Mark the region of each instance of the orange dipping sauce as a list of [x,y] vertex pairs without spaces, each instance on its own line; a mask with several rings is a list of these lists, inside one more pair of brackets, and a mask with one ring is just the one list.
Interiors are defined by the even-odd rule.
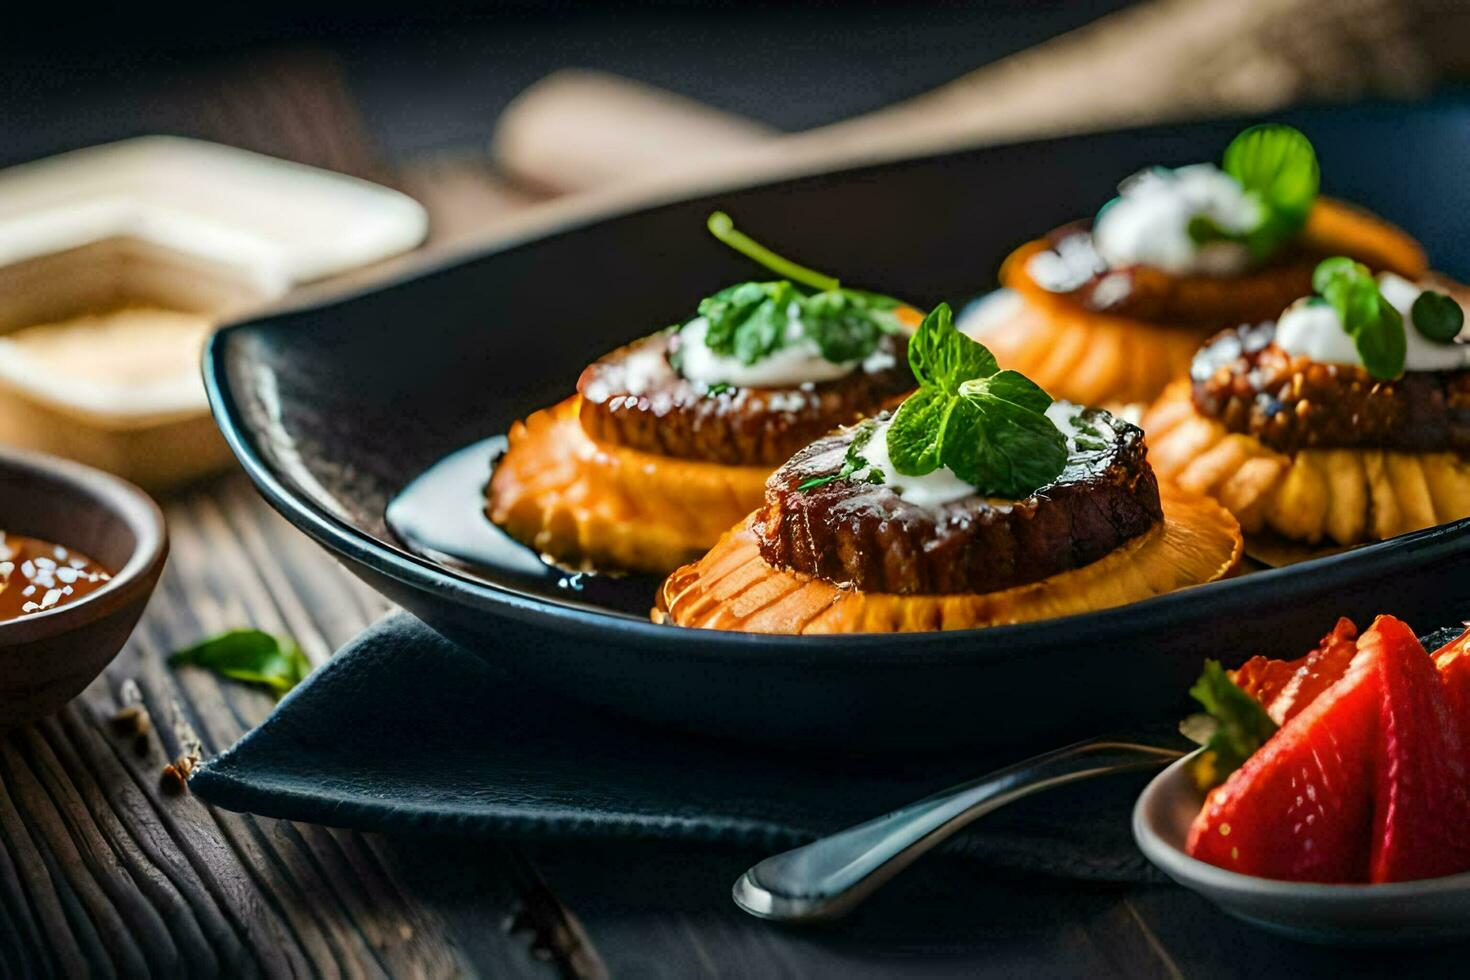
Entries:
[[112,574],[92,559],[55,543],[31,537],[9,534],[0,529],[0,623],[47,611],[76,601],[97,590],[110,580]]

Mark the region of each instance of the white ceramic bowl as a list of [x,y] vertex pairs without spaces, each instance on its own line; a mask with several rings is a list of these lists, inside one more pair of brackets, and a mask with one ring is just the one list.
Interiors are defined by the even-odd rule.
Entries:
[[1133,815],[1133,832],[1138,845],[1149,860],[1180,885],[1202,894],[1229,914],[1283,936],[1306,941],[1339,945],[1407,945],[1470,938],[1470,873],[1422,881],[1374,885],[1338,885],[1286,882],[1240,874],[1194,859],[1185,852],[1188,829],[1205,801],[1187,769],[1193,754],[1175,763],[1152,780],[1138,799]]

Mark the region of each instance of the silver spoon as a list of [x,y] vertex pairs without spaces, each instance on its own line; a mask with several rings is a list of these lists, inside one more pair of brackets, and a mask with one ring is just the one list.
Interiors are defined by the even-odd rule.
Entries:
[[805,922],[838,918],[846,914],[914,861],[977,818],[1034,793],[1092,777],[1140,769],[1161,767],[1185,754],[1175,750],[1096,737],[1036,756],[816,841],[761,861],[743,874],[732,887],[733,900],[741,909],[759,918],[787,922]]

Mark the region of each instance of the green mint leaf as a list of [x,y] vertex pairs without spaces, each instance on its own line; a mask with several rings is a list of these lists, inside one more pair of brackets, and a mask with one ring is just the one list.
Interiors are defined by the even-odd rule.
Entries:
[[1367,267],[1346,257],[1333,257],[1320,262],[1313,274],[1313,288],[1336,310],[1347,334],[1352,338],[1365,367],[1373,377],[1388,380],[1403,374],[1407,353],[1407,339],[1400,314],[1381,294],[1376,281]]
[[1007,402],[1033,413],[1044,413],[1054,401],[1042,388],[1028,378],[1013,370],[1004,370],[988,377],[976,378],[961,383],[958,393],[968,397]]
[[226,632],[171,655],[168,661],[171,666],[193,665],[202,667],[234,680],[266,686],[279,696],[288,692],[311,672],[310,662],[294,641],[253,629],[239,629]]
[[723,212],[714,212],[707,218],[707,228],[718,240],[781,276],[820,291],[833,290],[840,288],[840,280],[810,269],[783,257],[735,229],[732,219]]
[[1427,339],[1440,343],[1450,343],[1457,338],[1464,325],[1464,311],[1456,300],[1445,294],[1425,289],[1416,299],[1411,308],[1411,316],[1415,329]]
[[843,478],[841,473],[834,473],[824,476],[811,478],[803,482],[796,487],[797,491],[804,491],[824,486]]
[[1066,466],[1068,451],[1065,437],[1044,411],[1052,399],[1030,380],[1014,371],[1004,371],[990,377],[968,381],[961,385],[961,394],[948,418],[941,446],[941,462],[983,495],[1020,499],[1053,482]]
[[1371,276],[1366,267],[1352,259],[1344,256],[1338,256],[1321,260],[1314,270],[1312,278],[1312,286],[1315,292],[1325,297],[1327,290],[1335,281],[1356,278],[1366,275]]
[[1258,701],[1234,683],[1218,661],[1206,660],[1202,674],[1189,693],[1218,724],[1194,763],[1193,774],[1200,789],[1207,790],[1222,783],[1274,734],[1278,727]]
[[887,432],[887,446],[895,471],[910,476],[922,476],[944,465],[983,494],[1019,499],[1054,481],[1067,464],[1067,439],[1044,413],[1052,399],[1038,386],[1015,371],[1001,371],[987,348],[957,331],[948,306],[941,304],[926,318],[909,344],[910,364],[921,386],[899,406]]
[[715,382],[707,387],[705,393],[705,397],[714,397],[735,390],[736,387],[726,382]]
[[1245,243],[1257,259],[1265,259],[1300,232],[1315,201],[1320,186],[1320,167],[1312,144],[1302,133],[1292,127],[1276,124],[1262,124],[1245,129],[1228,145],[1223,158],[1223,169],[1260,203],[1263,213],[1260,224],[1244,236]]
[[957,330],[954,325],[952,312],[948,304],[940,303],[923,321],[909,342],[908,357],[912,372],[921,386],[933,386],[954,395],[962,381],[992,375],[999,369],[995,358],[987,348]]
[[958,400],[957,396],[932,385],[923,385],[900,405],[887,431],[887,446],[893,467],[900,475],[921,476],[932,472],[941,465],[942,441],[946,434],[948,417]]

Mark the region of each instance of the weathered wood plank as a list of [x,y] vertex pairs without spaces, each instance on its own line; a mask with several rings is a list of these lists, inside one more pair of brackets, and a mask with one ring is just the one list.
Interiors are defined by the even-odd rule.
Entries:
[[[455,976],[478,971],[465,949],[507,976],[551,976],[561,968],[532,958],[525,940],[499,929],[520,901],[509,856],[502,852],[463,883],[475,896],[449,928],[430,894],[404,885],[404,868],[393,841],[214,810],[187,794],[170,794],[160,784],[161,769],[197,737],[207,751],[218,751],[266,716],[275,704],[267,694],[194,669],[171,670],[164,661],[168,652],[221,629],[248,625],[291,634],[317,663],[387,606],[281,521],[235,476],[166,503],[174,544],[170,567],[134,638],[106,673],[57,718],[0,737],[0,967],[6,975],[196,975]],[[129,702],[146,707],[151,729],[142,740],[113,732],[109,721]]]
[[882,977],[893,976],[956,977],[988,975],[1175,977],[1179,968],[1128,909],[1129,890],[994,874],[960,861],[934,859],[895,881],[847,920],[819,927],[789,928],[762,923],[735,909],[728,890],[737,875],[762,855],[629,842],[612,845],[561,844],[534,848],[531,854],[549,886],[576,917],[612,975],[648,977]]

